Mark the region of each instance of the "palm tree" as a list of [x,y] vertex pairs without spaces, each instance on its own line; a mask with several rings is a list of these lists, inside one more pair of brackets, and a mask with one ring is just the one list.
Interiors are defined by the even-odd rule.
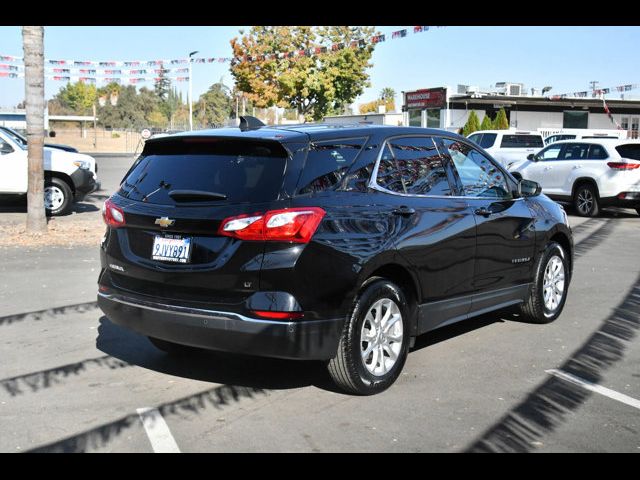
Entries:
[[28,151],[27,232],[32,233],[45,233],[47,229],[44,202],[44,172],[43,167],[44,145],[44,112],[45,108],[44,95],[44,26],[22,26],[25,73],[25,93]]

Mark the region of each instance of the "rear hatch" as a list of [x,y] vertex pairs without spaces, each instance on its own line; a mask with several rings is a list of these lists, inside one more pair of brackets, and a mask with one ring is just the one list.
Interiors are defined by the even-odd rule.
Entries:
[[279,142],[219,137],[178,137],[172,139],[164,138],[147,144],[144,151],[125,177],[118,192],[110,200],[124,212],[124,225],[110,230],[118,239],[109,238],[107,254],[116,267],[110,269],[113,283],[117,287],[137,293],[162,297],[166,300],[173,300],[214,304],[241,303],[248,294],[258,289],[264,241],[244,241],[218,234],[218,229],[225,218],[264,212],[284,202],[279,201],[289,154]]

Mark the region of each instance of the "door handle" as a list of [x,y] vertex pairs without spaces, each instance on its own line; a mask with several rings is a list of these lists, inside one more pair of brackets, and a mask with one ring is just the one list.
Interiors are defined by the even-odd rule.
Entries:
[[413,208],[405,206],[402,206],[398,208],[393,210],[392,209],[392,213],[396,215],[404,216],[408,216],[412,215],[416,213],[416,210]]
[[492,213],[493,212],[489,209],[485,207],[482,207],[477,209],[473,212],[477,215],[487,217],[491,215]]
[[577,169],[582,167],[582,165],[576,165],[572,168],[575,169]]
[[553,169],[553,167],[549,166],[545,167],[544,166],[544,171],[547,171]]

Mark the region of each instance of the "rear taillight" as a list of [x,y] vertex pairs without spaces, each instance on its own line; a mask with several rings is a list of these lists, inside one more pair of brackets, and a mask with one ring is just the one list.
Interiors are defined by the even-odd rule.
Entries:
[[245,240],[274,241],[282,241],[302,243],[308,243],[312,237],[326,212],[320,207],[306,207],[278,210],[272,210],[262,214],[256,214],[228,217],[222,221],[217,234]]
[[610,168],[618,170],[631,170],[635,169],[640,168],[640,163],[636,163],[616,162],[608,162],[607,164]]
[[125,219],[123,210],[112,202],[111,199],[107,199],[104,204],[102,211],[103,219],[106,225],[116,229],[125,225]]

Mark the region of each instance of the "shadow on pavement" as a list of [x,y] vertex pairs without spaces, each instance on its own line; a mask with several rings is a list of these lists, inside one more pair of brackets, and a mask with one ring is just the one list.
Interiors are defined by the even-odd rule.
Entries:
[[[527,452],[533,449],[540,440],[555,430],[590,397],[591,392],[577,385],[555,377],[550,377],[479,438],[466,448],[467,452]],[[636,336],[640,326],[640,276],[624,299],[603,322],[598,330],[567,360],[557,369],[595,384],[601,381],[605,372],[622,359],[628,343]]]

